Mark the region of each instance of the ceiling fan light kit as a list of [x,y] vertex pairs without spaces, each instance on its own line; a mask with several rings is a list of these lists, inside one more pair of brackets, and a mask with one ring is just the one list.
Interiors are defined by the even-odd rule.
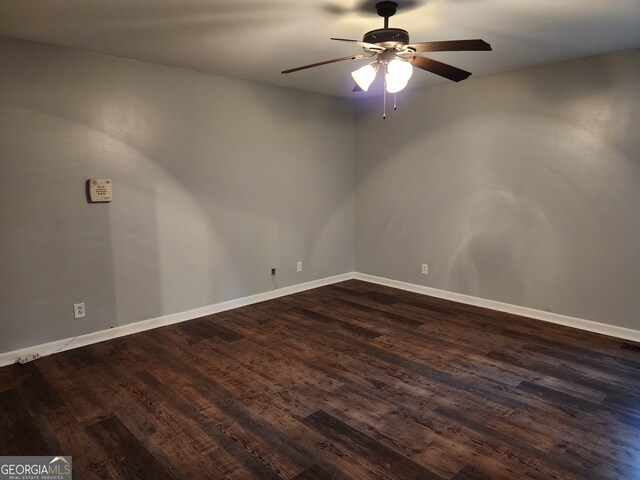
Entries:
[[372,62],[352,72],[351,75],[354,80],[359,88],[361,90],[366,92],[375,79],[379,68],[379,62]]
[[348,60],[375,58],[373,62],[350,73],[356,83],[353,92],[368,91],[382,66],[384,73],[384,88],[383,92],[385,111],[382,118],[386,118],[386,96],[387,92],[395,95],[406,87],[415,67],[435,74],[456,82],[467,79],[472,73],[423,56],[425,52],[450,51],[492,51],[491,45],[480,39],[409,43],[409,34],[406,30],[389,27],[389,18],[397,12],[398,3],[391,1],[382,1],[375,4],[378,15],[384,18],[384,28],[369,31],[363,37],[363,41],[338,38],[330,38],[332,40],[355,43],[362,47],[365,54],[347,56],[307,65],[283,71],[286,74],[327,64]]
[[396,93],[405,88],[413,72],[413,67],[409,61],[397,58],[392,60],[386,65],[385,86],[386,91],[390,93]]

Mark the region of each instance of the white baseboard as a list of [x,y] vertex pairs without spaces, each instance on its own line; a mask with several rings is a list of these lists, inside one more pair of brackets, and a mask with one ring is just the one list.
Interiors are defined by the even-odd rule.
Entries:
[[116,327],[75,337],[55,341],[0,354],[0,367],[14,363],[21,357],[37,354],[41,357],[60,352],[120,337],[233,309],[356,278],[355,279],[417,293],[504,312],[632,341],[640,342],[640,331],[515,305],[409,283],[356,272],[351,272],[278,289],[173,314]]
[[0,354],[0,366],[16,363],[19,358],[29,355],[37,354],[41,357],[60,352],[132,334],[209,315],[265,301],[331,284],[353,279],[353,273],[349,272],[344,274],[328,277],[304,283],[227,301],[186,311],[115,327],[105,330],[90,333],[76,337],[68,338]]
[[640,342],[640,331],[568,316],[505,303],[438,289],[376,276],[355,272],[354,277],[355,279],[399,289],[440,298],[499,311],[566,326],[582,330],[633,341]]

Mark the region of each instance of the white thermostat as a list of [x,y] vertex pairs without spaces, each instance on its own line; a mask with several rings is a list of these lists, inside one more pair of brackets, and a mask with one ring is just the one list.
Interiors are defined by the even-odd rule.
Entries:
[[97,178],[87,180],[87,191],[88,201],[91,203],[103,203],[112,201],[113,196],[112,189],[112,183],[111,179]]

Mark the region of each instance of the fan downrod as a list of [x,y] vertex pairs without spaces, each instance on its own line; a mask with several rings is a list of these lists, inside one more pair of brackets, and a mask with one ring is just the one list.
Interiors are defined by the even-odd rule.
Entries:
[[363,37],[364,42],[378,45],[386,49],[395,50],[409,43],[409,35],[406,30],[395,28],[389,28],[389,18],[397,13],[398,3],[391,1],[381,1],[376,4],[376,10],[379,16],[384,17],[384,28],[373,30],[366,33]]

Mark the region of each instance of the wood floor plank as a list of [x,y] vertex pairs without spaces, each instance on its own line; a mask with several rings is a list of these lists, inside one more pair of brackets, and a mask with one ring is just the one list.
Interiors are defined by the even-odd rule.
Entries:
[[101,448],[95,442],[76,421],[74,417],[65,411],[49,412],[45,415],[38,418],[38,428],[42,431],[48,431],[50,436],[55,436],[57,447],[57,452],[72,456],[74,473],[80,472],[81,477],[92,480],[118,478],[118,473],[112,464],[113,458],[110,452],[106,452]]
[[94,394],[87,386],[87,382],[92,382],[91,376],[87,374],[87,370],[82,371],[78,369],[74,370],[70,369],[65,357],[54,356],[38,361],[37,366],[68,410],[76,419],[80,423],[90,423],[109,415],[108,409],[105,408],[103,400]]
[[171,466],[165,466],[147,450],[116,416],[112,416],[85,427],[85,431],[110,454],[114,460],[113,465],[121,478],[131,479],[140,478],[153,478],[159,480],[185,478],[179,471],[172,471]]
[[[505,349],[501,351],[493,351],[485,355],[489,358],[520,367],[537,373],[580,385],[595,391],[606,393],[613,391],[626,393],[640,398],[639,386],[635,382],[631,383],[623,379],[594,370],[589,367],[558,361],[546,356],[528,352],[524,356],[520,350]],[[633,378],[634,375],[630,375],[625,378]]]
[[414,480],[418,478],[426,480],[439,480],[438,476],[403,456],[379,443],[355,429],[324,412],[320,410],[303,419],[305,423],[339,444],[343,445],[353,452],[357,453],[358,457],[368,459],[376,464],[379,472],[387,478]]
[[[165,370],[165,377],[171,378],[171,385],[180,385],[180,391],[191,399],[195,407],[209,418],[217,418],[216,425],[223,428],[226,434],[234,439],[248,438],[243,444],[262,442],[272,447],[269,456],[277,455],[281,460],[293,462],[293,466],[313,461],[340,478],[370,478],[371,472],[363,473],[361,469],[350,461],[348,456],[337,447],[306,431],[305,427],[294,419],[281,416],[271,408],[253,412],[245,405],[256,401],[259,397],[251,396],[251,401],[247,402],[245,398],[234,398],[230,393],[228,384],[223,385],[217,382],[219,377],[206,377],[209,381],[203,381],[203,373],[187,365],[178,357],[174,357],[170,369]],[[253,434],[255,440],[251,440],[244,433]],[[254,446],[249,451],[259,452]],[[270,460],[268,464],[274,464],[274,460]],[[193,356],[188,359],[197,360]],[[278,472],[283,468],[276,468]],[[269,402],[271,407],[275,406]]]
[[512,480],[516,478],[520,480],[527,479],[539,479],[544,478],[530,472],[524,473],[521,469],[515,468],[511,468],[508,466],[489,458],[478,456],[453,476],[453,480]]
[[242,336],[232,331],[218,325],[215,322],[211,317],[203,317],[203,318],[181,323],[178,328],[183,332],[187,334],[191,339],[196,340],[205,338],[218,337],[226,341],[231,342],[237,341],[242,339]]
[[603,405],[599,405],[565,393],[546,387],[524,381],[516,388],[530,395],[542,397],[546,401],[558,404],[597,416],[605,416],[613,418],[617,421],[634,429],[640,429],[640,417],[633,414]]
[[333,478],[330,474],[326,472],[320,467],[316,465],[312,465],[299,474],[294,477],[294,480],[329,480]]
[[[473,455],[473,449],[459,443],[452,442],[430,429],[408,417],[403,415],[395,405],[393,409],[365,408],[369,405],[375,407],[370,401],[378,403],[384,401],[383,397],[378,397],[346,384],[334,393],[343,393],[343,398],[350,401],[343,403],[342,407],[337,407],[333,401],[317,402],[327,413],[341,421],[347,423],[372,439],[390,448],[427,469],[442,478],[449,478],[461,469]],[[422,409],[422,414],[428,413],[426,409]]]
[[[412,400],[416,408],[424,409],[426,404],[431,400],[442,398],[446,399],[447,385],[436,383],[370,356],[365,355],[356,349],[351,349],[352,356],[331,350],[332,345],[342,349],[342,345],[337,340],[332,338],[328,344],[320,344],[310,352],[299,353],[295,351],[288,351],[288,355],[297,356],[302,361],[308,361],[310,365],[327,370],[331,374],[341,376],[346,381],[351,381],[357,384],[360,389],[372,388],[388,390],[387,402],[388,400],[402,395],[406,401]],[[307,334],[303,326],[298,326],[292,323],[288,325],[285,335],[290,337],[292,333],[299,338],[304,338],[307,343],[313,341]],[[455,391],[456,398],[460,401],[461,399],[470,400],[466,393]],[[268,345],[269,339],[253,335],[254,341],[265,341]],[[297,341],[289,339],[283,348],[287,348]],[[487,406],[487,400],[476,397],[482,405]],[[344,351],[348,351],[351,347],[344,343]],[[505,409],[494,405],[492,409]],[[276,332],[272,329],[269,334],[273,336]],[[329,351],[328,356],[323,356],[325,351]],[[414,388],[417,383],[422,388]]]
[[18,389],[12,389],[0,393],[0,437],[1,455],[48,455],[57,446],[53,444],[43,434],[37,423],[25,407]]
[[[274,479],[279,478],[272,463],[266,457],[261,455],[258,449],[250,442],[228,429],[225,429],[222,423],[213,421],[210,417],[210,410],[203,412],[196,408],[183,398],[173,393],[170,388],[163,384],[146,372],[140,372],[139,379],[159,394],[169,405],[175,411],[186,419],[198,424],[205,433],[244,469],[255,478]],[[232,461],[224,462],[224,470],[229,471]]]
[[[530,398],[519,396],[520,399],[524,401],[529,402],[526,406],[530,408],[532,403],[536,408],[543,407],[547,407],[549,406],[543,403],[537,402],[535,398]],[[452,397],[456,398],[459,403],[462,398],[464,394],[461,392],[451,392],[448,394],[443,392],[443,386],[438,390],[442,393],[444,393],[444,400],[446,400],[447,395],[451,395]],[[353,369],[360,370],[366,368],[366,366],[363,367],[361,363],[360,365]],[[327,363],[327,360],[316,362],[323,365]],[[548,412],[540,411],[540,415],[547,415]],[[397,396],[397,392],[390,392],[393,396]],[[576,418],[576,413],[572,411],[571,415]],[[342,360],[336,364],[343,364],[346,362]],[[366,388],[366,384],[361,387]],[[375,383],[379,384],[379,383],[374,380]],[[588,419],[590,422],[591,420],[589,417]],[[422,406],[418,407],[422,409]],[[470,408],[476,408],[475,406]],[[420,403],[416,405],[421,405]],[[373,360],[374,362],[377,360]],[[442,400],[439,401],[442,402]],[[389,400],[392,401],[394,400]],[[474,404],[469,404],[472,405]],[[485,407],[486,409],[486,404]]]
[[559,475],[565,474],[581,476],[585,478],[589,477],[594,479],[599,478],[607,478],[597,476],[590,467],[593,465],[586,466],[576,461],[571,457],[554,455],[547,451],[511,435],[508,429],[500,430],[496,429],[489,423],[484,423],[459,412],[447,409],[437,408],[434,413],[476,432],[494,441],[514,448],[530,457],[533,462],[545,463],[549,465],[553,465],[550,470]]
[[36,371],[36,367],[34,363],[30,363],[22,365],[15,363],[17,364],[10,365],[0,368],[0,392],[2,392],[19,387],[24,381]]
[[288,464],[295,468],[303,464],[308,463],[309,453],[305,447],[290,439],[286,433],[282,431],[279,424],[270,421],[269,417],[259,417],[252,414],[230,391],[227,385],[220,381],[224,378],[212,375],[210,370],[206,374],[202,369],[200,362],[187,362],[186,360],[198,360],[185,351],[170,352],[161,347],[157,349],[163,352],[163,358],[171,357],[169,368],[179,375],[174,381],[187,380],[182,385],[182,391],[190,393],[190,398],[198,395],[207,405],[209,414],[215,412],[216,417],[227,419],[239,428],[253,435],[255,439],[271,447],[270,456],[278,459],[283,465]]
[[504,313],[352,280],[53,355],[25,365],[11,365],[0,370],[0,455],[72,454],[76,478],[311,479],[513,479],[640,479],[640,354],[620,348],[620,340]]

